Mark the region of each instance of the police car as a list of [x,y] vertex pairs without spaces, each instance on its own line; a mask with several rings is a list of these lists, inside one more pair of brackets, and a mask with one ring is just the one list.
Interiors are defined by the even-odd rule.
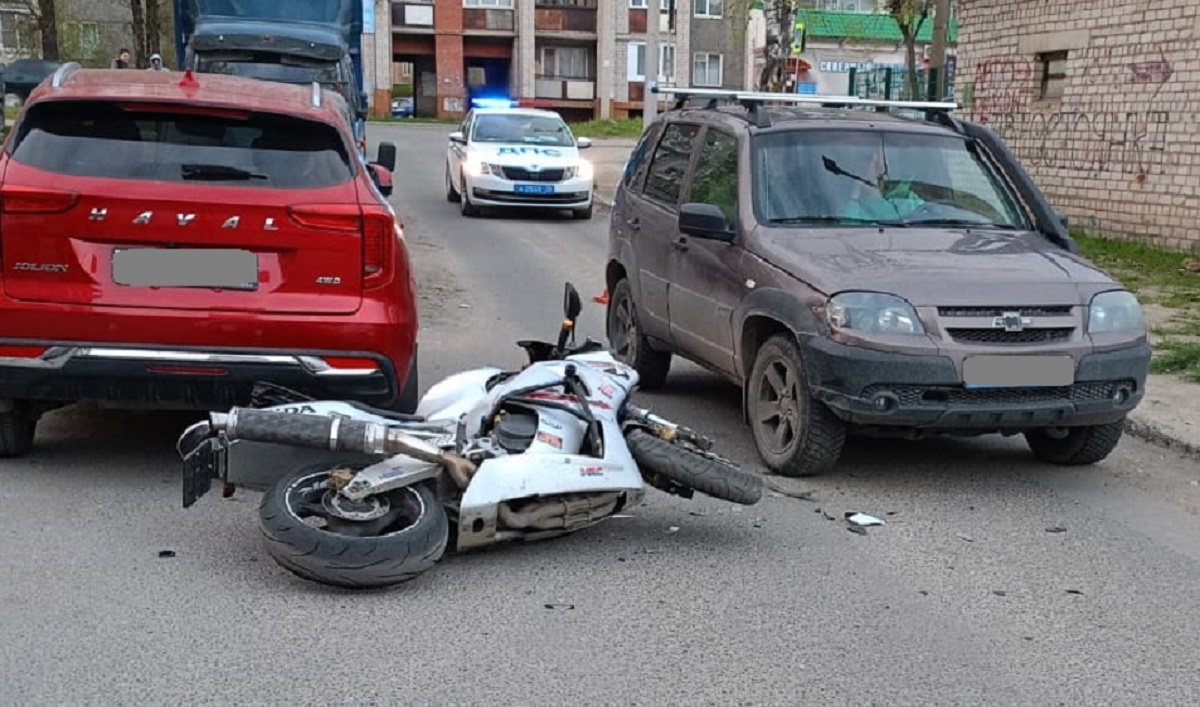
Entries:
[[575,137],[560,115],[553,111],[514,107],[508,100],[498,104],[475,101],[459,129],[449,136],[445,176],[447,200],[459,203],[463,216],[478,216],[482,207],[526,207],[568,209],[578,219],[590,219],[593,212],[593,168],[590,162],[580,157],[579,150],[591,147],[590,139]]

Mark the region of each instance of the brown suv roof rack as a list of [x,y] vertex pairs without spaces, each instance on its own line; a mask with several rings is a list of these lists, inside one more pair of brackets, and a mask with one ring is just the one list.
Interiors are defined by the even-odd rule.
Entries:
[[763,108],[766,103],[793,105],[813,105],[828,108],[848,108],[852,107],[873,108],[878,112],[886,112],[891,109],[916,110],[924,111],[928,120],[933,120],[958,130],[957,123],[949,114],[960,107],[957,103],[945,102],[866,99],[855,96],[810,95],[802,94],[777,93],[713,89],[663,87],[653,86],[650,93],[672,96],[676,99],[672,110],[682,110],[687,102],[694,99],[709,99],[706,109],[714,109],[722,102],[741,104],[746,108],[755,126],[760,128],[771,127],[770,117]]

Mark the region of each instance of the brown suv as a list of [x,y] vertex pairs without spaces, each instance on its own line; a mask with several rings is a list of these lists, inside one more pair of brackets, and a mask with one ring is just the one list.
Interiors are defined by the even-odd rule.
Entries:
[[1080,256],[1065,224],[1002,141],[988,128],[952,118],[951,105],[674,89],[678,103],[648,126],[628,162],[616,194],[610,225],[608,338],[620,356],[638,369],[643,389],[662,386],[675,353],[741,384],[746,418],[765,464],[778,473],[797,476],[819,473],[835,465],[849,431],[917,437],[935,434],[1023,434],[1037,459],[1063,465],[1093,464],[1105,458],[1120,440],[1126,416],[1143,398],[1151,353],[1140,308],[1133,294]]

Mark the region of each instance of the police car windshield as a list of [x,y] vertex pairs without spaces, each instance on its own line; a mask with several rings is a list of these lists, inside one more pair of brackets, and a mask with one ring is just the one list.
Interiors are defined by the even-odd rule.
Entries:
[[484,143],[503,143],[560,146],[572,146],[574,142],[565,123],[560,118],[522,114],[482,114],[477,117],[473,132],[473,141]]

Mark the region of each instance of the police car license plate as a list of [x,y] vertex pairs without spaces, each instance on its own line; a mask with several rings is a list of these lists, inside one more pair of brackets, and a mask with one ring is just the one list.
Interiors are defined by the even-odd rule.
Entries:
[[554,192],[554,188],[553,185],[536,184],[519,184],[515,186],[515,193],[522,194],[549,194]]

